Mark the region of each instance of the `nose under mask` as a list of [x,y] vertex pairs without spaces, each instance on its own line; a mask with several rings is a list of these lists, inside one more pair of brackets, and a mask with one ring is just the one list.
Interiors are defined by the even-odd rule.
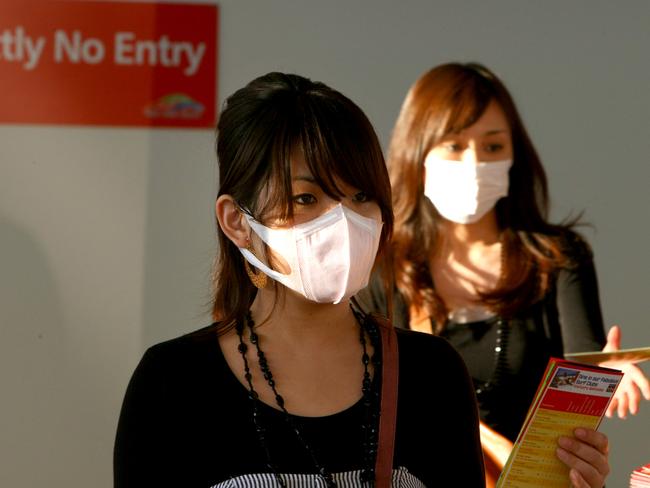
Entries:
[[509,185],[509,171],[512,165],[512,159],[507,160],[487,162],[453,161],[440,158],[430,152],[425,159],[426,175],[424,193],[444,218],[457,223],[465,224],[477,222],[495,206],[499,199],[508,195]]
[[248,262],[270,277],[315,302],[322,303],[337,303],[352,296],[367,286],[378,248],[381,233],[382,223],[374,219],[367,218],[342,205],[339,204],[326,213],[308,222],[284,229],[266,227],[255,220],[248,214],[244,214],[253,231],[278,255],[283,258],[290,268],[290,272],[286,274],[271,269],[247,249],[240,248],[240,251]]

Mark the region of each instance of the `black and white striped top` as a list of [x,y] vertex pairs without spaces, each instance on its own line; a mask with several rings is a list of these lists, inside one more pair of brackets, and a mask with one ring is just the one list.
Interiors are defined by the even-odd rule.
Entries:
[[[275,475],[269,474],[248,474],[225,480],[209,488],[277,488],[279,485]],[[316,475],[310,474],[280,474],[280,476],[286,484],[287,488],[326,488],[324,481]],[[392,477],[391,486],[395,488],[425,488],[425,485],[413,475],[404,467],[393,470]],[[361,474],[360,470],[341,473],[333,473],[334,480],[339,488],[360,488],[364,486],[360,479]]]

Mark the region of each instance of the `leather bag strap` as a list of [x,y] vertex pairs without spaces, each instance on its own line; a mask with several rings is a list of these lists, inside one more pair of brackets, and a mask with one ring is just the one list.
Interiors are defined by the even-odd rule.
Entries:
[[378,325],[380,333],[382,349],[382,382],[378,440],[378,449],[375,470],[375,488],[390,488],[391,484],[394,452],[397,408],[398,384],[398,356],[397,337],[394,327],[388,322],[378,317],[373,317]]

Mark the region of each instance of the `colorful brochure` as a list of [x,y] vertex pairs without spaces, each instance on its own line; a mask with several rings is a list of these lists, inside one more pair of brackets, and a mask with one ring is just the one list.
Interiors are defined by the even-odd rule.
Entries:
[[564,354],[566,359],[582,363],[591,364],[598,364],[613,361],[620,362],[637,363],[650,360],[650,346],[638,348],[626,349],[616,351],[604,352],[600,351],[573,353]]
[[561,436],[572,437],[575,429],[579,427],[597,429],[624,373],[617,370],[551,358],[521,430],[513,446],[513,450],[496,484],[496,488],[565,488],[570,485],[569,476],[569,468],[556,457],[557,440]]

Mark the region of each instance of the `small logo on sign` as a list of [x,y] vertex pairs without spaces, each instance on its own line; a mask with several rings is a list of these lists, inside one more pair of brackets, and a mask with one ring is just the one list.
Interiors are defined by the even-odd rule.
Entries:
[[171,119],[198,119],[203,113],[205,108],[202,104],[183,93],[172,93],[161,97],[156,101],[145,108],[144,113],[146,117],[160,119],[160,118]]

